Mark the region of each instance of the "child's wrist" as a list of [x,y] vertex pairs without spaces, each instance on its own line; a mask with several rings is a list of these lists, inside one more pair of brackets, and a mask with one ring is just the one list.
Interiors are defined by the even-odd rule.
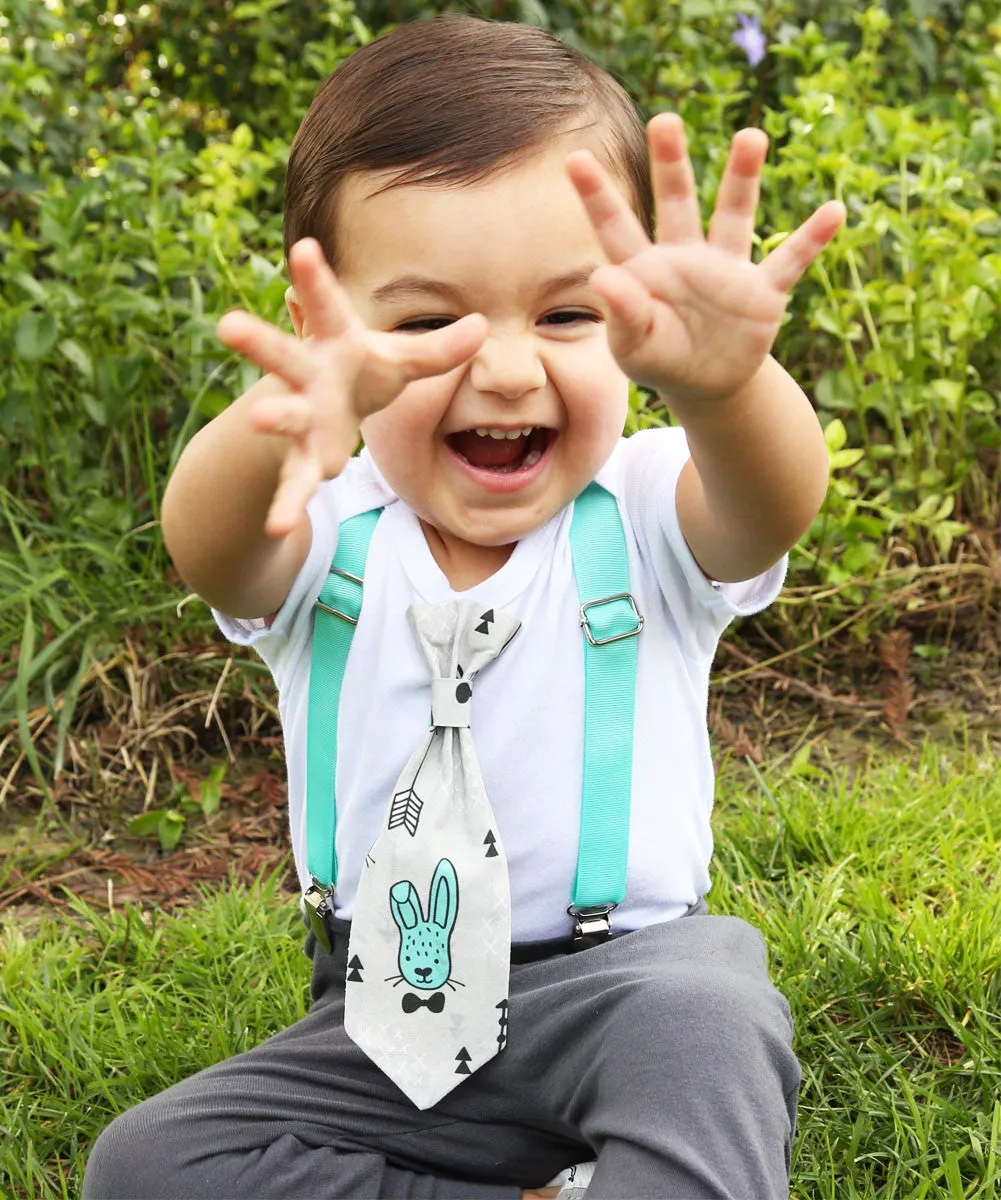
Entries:
[[770,355],[752,376],[737,390],[724,393],[712,393],[695,391],[670,393],[665,391],[658,391],[658,397],[682,426],[703,426],[707,424],[717,425],[741,415],[763,395],[772,391],[770,379],[773,360]]

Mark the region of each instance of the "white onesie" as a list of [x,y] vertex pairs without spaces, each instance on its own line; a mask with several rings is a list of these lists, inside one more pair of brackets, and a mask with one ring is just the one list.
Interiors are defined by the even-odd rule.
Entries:
[[[405,617],[407,605],[465,598],[515,613],[523,623],[518,637],[478,680],[473,721],[479,761],[510,867],[513,942],[569,936],[572,925],[567,913],[577,863],[583,754],[583,650],[569,540],[572,505],[520,541],[501,570],[466,592],[454,593],[432,556],[415,514],[391,492],[365,450],[334,480],[323,483],[308,506],[313,534],[309,555],[273,625],[213,614],[227,638],[257,650],[276,679],[286,752],[292,849],[302,889],[308,888],[305,811],[306,737],[313,607],[334,556],[339,522],[377,505],[384,505],[367,558],[363,608],[349,654],[340,705],[336,789],[337,917],[350,920],[361,863],[382,825],[397,776],[429,723],[430,678]],[[620,441],[596,479],[617,497],[627,540],[632,593],[646,621],[638,642],[631,819],[626,896],[612,917],[615,933],[677,917],[709,889],[713,771],[706,724],[709,671],[719,636],[734,617],[759,611],[775,599],[784,581],[787,559],[747,583],[713,585],[696,564],[678,525],[675,502],[677,478],[690,453],[682,428],[647,430]]]

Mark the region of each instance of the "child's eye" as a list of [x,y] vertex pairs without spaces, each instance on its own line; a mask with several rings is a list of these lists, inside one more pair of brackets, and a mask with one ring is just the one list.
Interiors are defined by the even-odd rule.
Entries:
[[397,326],[395,331],[400,332],[413,332],[432,331],[443,327],[453,322],[455,318],[448,318],[441,317],[437,318],[426,318],[409,321]]
[[576,321],[585,321],[596,323],[601,322],[601,317],[596,314],[589,312],[567,310],[563,310],[558,312],[549,314],[542,319],[545,321],[552,321],[558,326],[568,325]]
[[[551,322],[558,327],[566,326],[578,321],[597,323],[601,321],[601,317],[594,313],[569,310],[562,310],[557,312],[548,314],[542,318],[542,322]],[[406,322],[396,327],[396,332],[417,332],[430,331],[441,328],[453,322],[455,318],[434,317],[417,319]]]

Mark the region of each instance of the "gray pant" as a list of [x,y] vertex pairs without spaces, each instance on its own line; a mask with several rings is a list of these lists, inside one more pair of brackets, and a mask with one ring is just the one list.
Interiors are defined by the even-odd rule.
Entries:
[[339,924],[332,957],[306,941],[313,958],[312,1007],[304,1018],[251,1050],[197,1073],[117,1117],[95,1142],[86,1168],[82,1200],[189,1200],[369,1198],[521,1198],[521,1188],[541,1187],[571,1163],[598,1158],[588,1198],[771,1200],[788,1197],[788,1171],[800,1077],[788,1004],[768,978],[764,941],[756,930],[737,918],[706,915],[702,904],[690,916],[618,936],[590,950],[511,964],[508,1046],[435,1106],[421,1113],[347,1037],[342,1028],[347,927]]

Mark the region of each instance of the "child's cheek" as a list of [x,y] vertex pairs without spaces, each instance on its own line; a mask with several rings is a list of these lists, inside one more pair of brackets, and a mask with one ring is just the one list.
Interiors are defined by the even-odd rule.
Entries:
[[443,397],[442,377],[415,381],[407,386],[388,407],[365,418],[361,423],[361,434],[377,465],[389,482],[418,473],[432,452],[435,432],[448,407]]
[[605,379],[606,386],[593,386],[579,396],[570,420],[577,430],[581,439],[594,446],[599,453],[608,453],[622,434],[628,410],[628,380]]

